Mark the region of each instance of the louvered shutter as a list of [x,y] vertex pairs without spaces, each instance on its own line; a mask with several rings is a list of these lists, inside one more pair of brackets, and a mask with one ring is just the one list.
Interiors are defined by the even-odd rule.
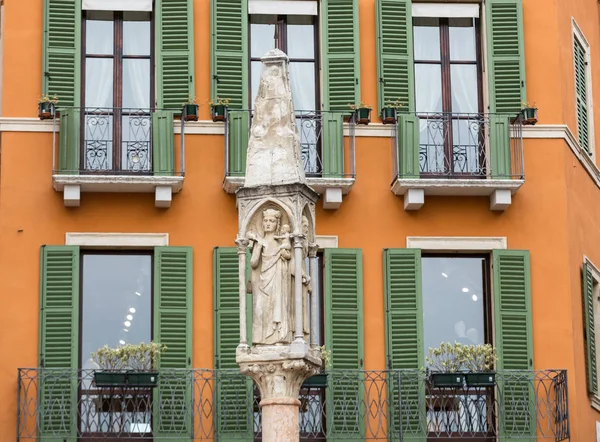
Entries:
[[44,29],[42,90],[45,95],[58,95],[61,106],[79,106],[80,76],[80,61],[81,21],[81,0],[44,0]]
[[498,115],[492,114],[490,117],[490,140],[491,162],[491,174],[494,179],[508,179],[512,177],[510,142],[510,126],[509,117],[505,115]]
[[328,378],[328,387],[326,391],[327,405],[327,427],[332,440],[343,440],[356,438],[356,434],[364,434],[364,386],[362,377],[364,350],[363,320],[362,271],[362,249],[325,249],[324,255],[325,319],[325,337],[326,349],[331,350],[333,371]]
[[573,54],[574,58],[575,80],[576,104],[578,139],[581,147],[591,154],[589,135],[588,97],[587,89],[588,85],[587,72],[587,55],[585,49],[577,37],[574,37],[574,45]]
[[[214,355],[215,367],[218,371],[217,380],[216,397],[218,402],[216,407],[215,434],[219,441],[245,440],[249,442],[253,440],[253,384],[250,378],[239,373],[239,367],[236,362],[236,348],[240,341],[239,324],[239,284],[237,247],[217,247],[213,251],[215,331]],[[250,296],[246,303],[250,312],[252,304]],[[251,317],[251,312],[247,317]]]
[[322,169],[322,175],[327,178],[340,177],[344,176],[344,148],[343,125],[343,113],[323,112],[323,136]]
[[152,147],[153,169],[154,175],[165,176],[174,175],[174,111],[155,111],[152,115]]
[[247,0],[212,0],[211,5],[211,95],[213,99],[217,97],[230,99],[230,109],[248,109],[248,11]]
[[397,138],[398,166],[399,176],[402,178],[419,178],[420,174],[419,154],[420,148],[420,120],[416,115],[408,114],[398,114],[398,131]]
[[536,424],[536,404],[534,386],[532,332],[530,274],[529,251],[509,250],[493,250],[493,284],[495,341],[498,357],[498,369],[504,371],[498,381],[500,409],[499,428],[500,441],[507,441],[518,435],[519,437],[532,436],[521,440],[533,442],[535,440]]
[[192,374],[190,370],[192,354],[192,247],[155,247],[154,255],[154,340],[167,346],[167,350],[160,356],[158,399],[154,401],[154,414],[157,418],[154,424],[155,441],[167,440],[176,436],[179,440],[191,440],[193,428],[190,409],[192,402]]
[[419,370],[424,366],[423,322],[421,260],[421,251],[417,249],[386,249],[383,256],[384,262],[384,274],[386,349],[387,363],[390,379],[388,383],[389,407],[389,432],[393,439],[414,442],[425,442],[424,418],[425,398],[423,375]]
[[377,0],[377,27],[378,85],[379,111],[383,108],[388,101],[393,102],[397,100],[404,105],[406,110],[414,112],[414,79],[413,56],[412,23],[412,0]]
[[490,112],[517,115],[522,107],[522,102],[526,99],[525,86],[524,51],[522,13],[522,5],[521,0],[487,0],[486,5],[488,54],[488,64],[490,95]]
[[589,264],[585,263],[583,267],[583,300],[585,324],[585,336],[587,355],[586,366],[587,364],[587,370],[588,392],[592,395],[598,395],[598,383],[596,345],[594,310],[594,305],[597,301],[594,297],[594,279]]
[[322,0],[321,5],[322,40],[323,80],[324,91],[323,98],[323,106],[325,110],[344,110],[349,112],[348,104],[360,102],[360,64],[358,10],[358,0]]
[[79,159],[80,147],[80,136],[81,114],[80,109],[64,109],[61,113],[59,132],[59,148],[58,171],[61,174],[78,174],[80,167]]
[[187,101],[189,97],[194,97],[194,42],[193,19],[193,0],[156,0],[155,11],[155,27],[157,66],[157,84],[158,88],[157,107],[162,108],[181,108],[183,103]]
[[233,176],[244,176],[246,171],[246,162],[250,125],[250,113],[246,110],[229,110],[227,119],[228,131],[228,175]]
[[40,440],[54,438],[70,442],[75,442],[77,434],[77,384],[79,321],[79,246],[43,246],[41,250],[40,349],[40,372],[39,379],[40,393],[39,414]]

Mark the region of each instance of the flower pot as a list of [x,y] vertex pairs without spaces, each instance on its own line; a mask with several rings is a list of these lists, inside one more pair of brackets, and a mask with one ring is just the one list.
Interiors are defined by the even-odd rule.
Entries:
[[462,373],[431,373],[431,381],[434,387],[445,387],[458,388],[463,387],[465,380],[465,375]]
[[225,121],[225,117],[227,105],[214,105],[212,106],[211,107],[211,114],[213,122],[216,122]]
[[51,102],[42,102],[38,103],[38,115],[41,121],[42,120],[49,119],[53,119],[55,116],[55,104]]
[[370,122],[371,109],[367,108],[359,108],[354,111],[355,117],[355,121],[357,124],[361,124],[368,125]]
[[122,372],[98,371],[94,371],[94,382],[97,387],[116,387],[123,386],[127,385],[127,373]]
[[128,385],[138,387],[155,387],[158,382],[158,372],[128,372],[127,377]]
[[185,121],[197,121],[198,119],[198,105],[196,104],[185,104],[183,108],[183,117]]
[[521,112],[523,119],[522,124],[527,125],[535,125],[538,121],[537,112],[537,108],[524,108]]
[[381,112],[381,115],[383,124],[395,124],[397,120],[397,112],[396,108],[390,107],[384,107]]
[[467,386],[478,387],[487,387],[495,385],[495,372],[476,372],[472,373],[466,373],[465,378]]

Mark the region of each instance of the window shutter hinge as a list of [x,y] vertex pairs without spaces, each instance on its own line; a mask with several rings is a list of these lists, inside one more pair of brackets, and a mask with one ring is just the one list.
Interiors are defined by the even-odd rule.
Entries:
[[521,83],[521,87],[525,87],[524,81],[522,79]]
[[49,78],[50,77],[50,73],[47,71],[45,71],[44,74],[44,76]]
[[191,74],[189,78],[190,78],[190,83],[194,82],[193,81],[193,77]]
[[380,83],[385,84],[385,81],[383,77],[380,77],[379,80]]
[[40,360],[40,367],[42,367],[43,368],[45,364],[43,357],[43,355],[40,355],[41,359]]
[[356,84],[357,86],[359,83],[359,79],[357,78],[355,78]]
[[188,365],[192,366],[191,365],[191,357],[188,356]]
[[362,367],[363,367],[363,359],[361,359],[363,358],[359,359],[359,366]]

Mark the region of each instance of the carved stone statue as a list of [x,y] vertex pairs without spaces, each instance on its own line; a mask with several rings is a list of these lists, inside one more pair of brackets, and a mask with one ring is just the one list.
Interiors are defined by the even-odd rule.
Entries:
[[[304,237],[302,244],[302,313],[303,319],[302,324],[304,339],[308,342],[310,334],[309,296],[312,291],[312,287],[311,280],[306,268],[306,259],[308,256],[308,239],[310,227],[308,219],[306,216],[302,216],[302,233]],[[293,257],[292,256],[291,265],[292,275],[295,277],[294,273],[295,265]]]
[[253,296],[253,311],[252,340],[253,344],[265,344],[290,343],[293,339],[293,306],[292,285],[290,263],[292,255],[290,250],[289,231],[289,225],[281,226],[281,211],[274,209],[265,209],[262,214],[262,235],[254,232],[248,232],[248,239],[252,242],[251,271],[251,285]]

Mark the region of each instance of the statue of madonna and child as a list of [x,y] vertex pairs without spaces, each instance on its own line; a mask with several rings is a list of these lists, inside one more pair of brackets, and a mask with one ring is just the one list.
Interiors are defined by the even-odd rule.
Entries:
[[[282,224],[282,215],[280,210],[270,208],[262,211],[262,234],[250,230],[247,235],[252,251],[250,263],[251,271],[250,285],[253,296],[253,311],[252,340],[253,344],[273,345],[279,343],[292,343],[294,336],[294,287],[295,265],[291,239],[291,230],[289,224]],[[306,272],[303,262],[302,274],[303,290],[303,337],[308,338],[308,293],[310,289],[310,278]],[[302,222],[303,233],[308,234],[308,219],[304,216]],[[303,261],[307,254],[307,248],[303,243]]]

